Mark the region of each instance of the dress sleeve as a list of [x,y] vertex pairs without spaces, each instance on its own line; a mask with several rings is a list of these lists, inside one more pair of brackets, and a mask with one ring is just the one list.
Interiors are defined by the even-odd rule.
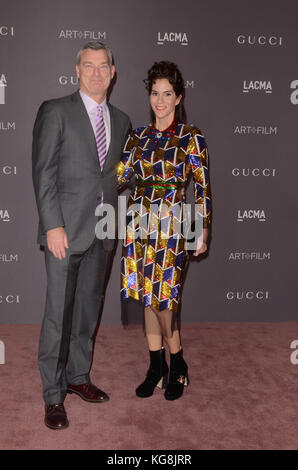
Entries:
[[211,202],[208,167],[209,161],[208,151],[204,137],[199,129],[194,129],[194,131],[188,145],[187,156],[190,164],[194,182],[194,192],[196,205],[196,209],[203,218],[203,227],[207,229],[210,223],[211,209]]
[[118,189],[122,188],[129,180],[134,173],[134,169],[132,163],[133,157],[136,147],[135,138],[135,134],[133,130],[128,137],[119,163],[117,169]]

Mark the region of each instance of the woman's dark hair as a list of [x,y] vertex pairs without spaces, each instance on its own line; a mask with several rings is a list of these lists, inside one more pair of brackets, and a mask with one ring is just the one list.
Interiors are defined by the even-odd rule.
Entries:
[[[184,81],[181,73],[176,64],[168,61],[163,61],[159,62],[155,62],[152,67],[148,70],[147,74],[147,78],[143,80],[150,96],[152,89],[153,85],[157,79],[168,79],[172,86],[177,97],[181,95],[182,97],[179,104],[176,106],[175,113],[175,119],[177,123],[186,123],[186,114],[183,102],[185,95]],[[153,124],[155,117],[152,108],[151,109],[151,118]]]

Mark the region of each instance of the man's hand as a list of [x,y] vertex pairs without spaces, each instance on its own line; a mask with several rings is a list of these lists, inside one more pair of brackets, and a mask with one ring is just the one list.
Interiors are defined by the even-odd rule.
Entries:
[[68,242],[66,232],[64,228],[62,227],[58,227],[47,231],[47,241],[48,249],[52,252],[55,257],[61,260],[66,257],[66,253],[65,249],[69,249]]

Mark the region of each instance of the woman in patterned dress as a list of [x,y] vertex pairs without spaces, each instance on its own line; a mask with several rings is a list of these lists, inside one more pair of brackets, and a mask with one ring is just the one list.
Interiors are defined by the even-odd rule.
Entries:
[[[208,226],[210,221],[210,201],[208,173],[208,153],[203,135],[198,128],[184,124],[184,83],[181,73],[174,63],[162,61],[153,65],[149,70],[145,82],[150,98],[152,125],[136,128],[128,137],[118,169],[118,184],[121,189],[135,175],[136,185],[128,201],[126,236],[123,244],[121,266],[121,297],[125,324],[129,312],[137,311],[136,307],[140,307],[144,315],[144,322],[150,357],[150,364],[145,380],[136,390],[137,397],[150,397],[156,387],[165,388],[165,398],[170,401],[181,397],[185,386],[189,383],[188,368],[183,356],[180,336],[178,312],[182,283],[182,276],[188,257],[185,247],[185,241],[180,229],[185,219],[182,207],[184,203],[184,186],[191,173],[193,175],[196,210],[202,223],[202,235],[196,243],[194,257],[207,251]],[[165,358],[164,339],[170,351],[170,372]]]

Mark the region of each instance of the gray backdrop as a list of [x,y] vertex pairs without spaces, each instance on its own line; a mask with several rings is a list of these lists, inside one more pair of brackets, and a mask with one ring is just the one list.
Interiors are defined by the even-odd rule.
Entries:
[[[117,79],[110,101],[129,114],[135,127],[149,122],[148,98],[142,81],[153,62],[162,59],[175,61],[181,69],[185,79],[188,122],[197,125],[204,131],[210,152],[210,167],[213,208],[212,238],[208,256],[192,263],[188,271],[183,294],[182,313],[184,321],[274,321],[297,320],[297,129],[298,95],[297,29],[298,5],[297,0],[170,0],[117,0],[87,0],[81,1],[59,0],[0,0],[0,130],[1,148],[0,171],[0,322],[5,323],[41,323],[46,287],[43,255],[36,244],[37,216],[31,180],[31,150],[32,128],[38,107],[43,100],[72,93],[77,87],[74,65],[77,51],[84,42],[94,39],[106,41],[113,49],[117,71]],[[120,247],[119,243],[108,288],[102,322],[119,323],[119,269]],[[192,183],[187,191],[192,194]]]

